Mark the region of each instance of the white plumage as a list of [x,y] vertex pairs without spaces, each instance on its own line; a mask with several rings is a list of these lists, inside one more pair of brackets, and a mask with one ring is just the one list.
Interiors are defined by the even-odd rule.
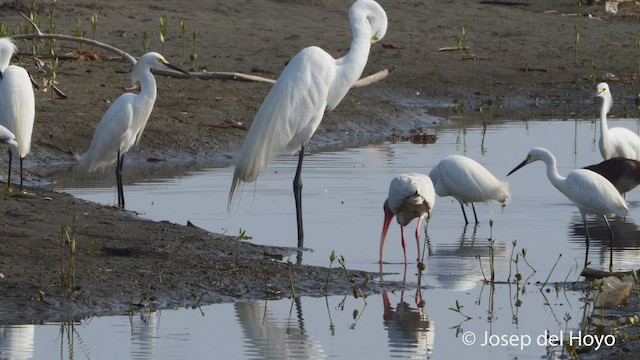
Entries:
[[1,125],[0,126],[0,142],[2,142],[13,146],[17,148],[18,144],[15,139],[15,135],[5,127]]
[[87,152],[82,155],[78,156],[79,163],[90,171],[110,165],[117,161],[116,174],[118,185],[118,205],[124,209],[124,198],[121,174],[124,155],[134,144],[138,143],[146,124],[153,109],[157,94],[156,81],[150,70],[154,68],[170,68],[186,73],[185,71],[168,63],[161,54],[151,52],[142,56],[132,68],[132,84],[140,83],[140,94],[126,93],[117,98],[104,114],[97,127],[92,139],[90,147]]
[[622,217],[626,216],[628,209],[626,203],[618,191],[610,181],[594,171],[583,169],[577,169],[569,172],[566,178],[558,174],[556,160],[550,151],[544,148],[534,148],[528,154],[525,160],[512,170],[508,175],[513,173],[522,167],[535,161],[543,161],[546,165],[548,179],[555,187],[577,206],[583,219],[586,237],[586,246],[585,267],[587,266],[589,243],[589,235],[586,220],[586,214],[602,216],[610,230],[611,240],[610,269],[612,269],[613,233],[606,216],[613,214]]
[[312,46],[302,50],[290,61],[265,99],[255,117],[242,147],[235,169],[229,195],[229,208],[240,183],[255,181],[261,172],[278,153],[300,151],[298,167],[294,181],[294,192],[298,225],[298,246],[302,246],[303,241],[301,199],[300,193],[302,186],[300,175],[305,146],[319,125],[325,112],[334,109],[344,97],[349,89],[360,77],[367,62],[371,44],[379,40],[385,35],[387,27],[387,17],[383,9],[374,0],[358,0],[350,7],[349,14],[353,35],[350,51],[343,58],[335,59],[322,49]]
[[404,226],[408,225],[413,219],[418,218],[418,222],[415,233],[418,252],[418,263],[421,259],[420,244],[420,229],[421,221],[423,217],[429,218],[435,204],[435,194],[433,185],[431,179],[427,175],[416,173],[408,173],[396,176],[391,182],[388,197],[383,206],[385,216],[380,241],[380,263],[383,263],[383,255],[384,243],[392,218],[395,216],[400,227],[405,264],[407,264],[406,247],[406,241],[404,235]]
[[[12,39],[8,38],[0,38],[0,125],[4,126],[9,131],[14,134],[17,143],[11,146],[17,150],[20,160],[20,187],[22,190],[22,160],[29,154],[31,146],[31,140],[35,115],[35,102],[34,93],[29,75],[24,68],[9,64],[13,54],[17,52],[17,48]],[[12,151],[10,146],[9,151],[9,166],[8,179],[7,184],[10,180]]]
[[627,128],[619,127],[608,128],[607,115],[612,106],[613,102],[611,93],[608,84],[604,83],[597,84],[597,93],[594,95],[603,99],[600,116],[601,124],[601,136],[599,142],[599,146],[601,154],[605,160],[615,157],[620,157],[637,160],[640,160],[640,137],[635,133]]
[[476,225],[478,221],[476,213],[473,203],[478,202],[496,201],[505,205],[509,199],[510,195],[507,183],[499,180],[479,163],[467,157],[459,155],[452,155],[440,161],[438,165],[431,170],[429,176],[433,182],[436,194],[442,197],[449,196],[453,196],[460,204],[466,224],[468,224],[466,213],[464,209],[464,204],[471,204],[474,214]]

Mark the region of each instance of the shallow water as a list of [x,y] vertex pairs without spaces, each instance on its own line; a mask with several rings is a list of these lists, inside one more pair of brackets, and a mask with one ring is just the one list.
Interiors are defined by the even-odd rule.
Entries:
[[[74,330],[94,359],[103,352],[94,337],[122,344],[123,357],[145,358],[152,354],[158,358],[201,357],[219,350],[228,358],[281,358],[285,355],[298,358],[365,356],[373,358],[432,358],[485,354],[489,358],[538,358],[548,351],[535,340],[547,330],[554,335],[565,329],[578,331],[582,314],[581,294],[574,292],[541,292],[534,282],[578,280],[585,253],[583,224],[577,209],[547,181],[543,163],[533,163],[508,177],[513,197],[505,209],[496,204],[477,204],[479,225],[465,227],[459,205],[450,198],[437,198],[434,213],[428,228],[429,237],[425,261],[427,267],[420,296],[427,302],[420,319],[415,291],[387,295],[391,306],[385,324],[383,295],[371,295],[363,312],[362,302],[349,297],[343,311],[336,307],[342,298],[317,299],[304,297],[293,306],[291,321],[288,314],[292,304],[288,299],[267,303],[269,316],[265,317],[264,302],[206,306],[203,317],[198,310],[163,311],[157,314],[159,325],[148,324],[142,328],[153,333],[145,345],[134,339],[134,323],[126,317],[100,318],[74,325]],[[305,233],[304,264],[328,266],[331,250],[345,257],[348,268],[376,271],[383,214],[382,208],[391,178],[402,172],[427,172],[448,154],[463,154],[479,161],[501,180],[535,146],[545,146],[557,156],[560,174],[600,161],[595,122],[571,121],[514,121],[491,126],[483,138],[480,126],[462,127],[457,124],[433,131],[438,137],[436,144],[418,145],[407,143],[374,145],[337,152],[312,154],[305,159],[303,174],[303,198]],[[158,178],[125,187],[127,208],[150,218],[185,224],[187,220],[207,230],[237,235],[242,228],[254,243],[287,246],[296,245],[295,215],[291,185],[297,157],[282,157],[263,173],[256,184],[247,185],[232,212],[227,213],[227,196],[233,168],[203,169],[174,177]],[[638,207],[631,206],[628,218],[611,220],[615,232],[614,265],[618,270],[636,267],[640,239],[636,222]],[[489,237],[494,238],[496,280],[505,281],[517,271],[510,260],[511,254],[526,251],[527,266],[521,254],[517,269],[527,280],[526,293],[506,285],[498,285],[494,291],[482,285],[483,271],[488,275]],[[402,280],[404,269],[398,225],[392,224],[385,245],[385,280]],[[110,172],[85,189],[67,188],[62,180],[56,188],[85,199],[110,204],[117,200]],[[609,234],[603,221],[590,219],[591,246],[589,256],[592,268],[608,268]],[[529,335],[534,342],[521,352],[519,346],[479,346],[485,333]],[[60,346],[59,324],[35,327],[35,352],[43,345],[48,352]],[[406,280],[416,284],[414,222],[407,227],[407,253],[410,260]],[[468,347],[462,343],[464,331],[473,331],[478,342]],[[636,121],[614,120],[609,124],[639,130]],[[452,310],[457,300],[471,321]],[[628,202],[640,199],[636,189],[627,195]],[[75,342],[75,358],[85,354]],[[356,324],[351,313],[357,308],[361,312]],[[332,337],[329,325],[333,318],[336,335]],[[523,306],[516,307],[516,292]],[[395,338],[391,333],[401,333],[404,337]]]

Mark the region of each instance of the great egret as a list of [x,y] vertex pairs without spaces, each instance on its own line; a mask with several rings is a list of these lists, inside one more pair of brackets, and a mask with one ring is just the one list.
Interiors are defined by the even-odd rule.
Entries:
[[319,125],[325,112],[332,110],[338,105],[349,89],[360,77],[366,65],[371,45],[379,40],[385,35],[387,27],[387,15],[379,4],[372,0],[358,0],[350,7],[349,15],[353,36],[350,50],[344,57],[337,59],[318,47],[312,46],[302,50],[290,61],[265,99],[255,117],[242,147],[235,169],[229,195],[228,206],[230,208],[238,186],[242,182],[254,182],[260,173],[278,153],[299,151],[298,165],[293,183],[298,231],[298,248],[303,246],[303,230],[301,196],[301,169],[306,145]]
[[619,127],[609,128],[607,122],[607,115],[612,106],[613,102],[611,93],[608,84],[604,83],[597,84],[597,93],[593,96],[603,98],[600,117],[601,123],[601,136],[599,142],[600,152],[605,160],[615,157],[621,157],[631,159],[640,160],[640,137],[635,133],[627,128]]
[[474,202],[485,202],[493,200],[498,202],[505,206],[510,196],[508,184],[499,180],[479,163],[467,157],[459,155],[452,155],[440,161],[438,165],[431,170],[429,176],[433,182],[436,194],[441,197],[452,196],[458,201],[461,207],[466,225],[469,223],[465,212],[464,205],[470,203],[472,207],[474,215],[475,223],[478,223]]
[[632,190],[640,183],[640,161],[619,157],[615,157],[610,159],[605,160],[600,163],[584,167],[585,169],[597,172],[611,182],[620,193],[623,194]]
[[607,219],[607,215],[613,214],[623,217],[627,214],[628,208],[623,198],[610,181],[597,173],[586,169],[576,169],[568,173],[566,178],[558,174],[556,163],[556,159],[550,151],[544,148],[534,148],[528,154],[525,160],[508,173],[507,177],[524,166],[538,160],[544,162],[546,166],[548,179],[556,188],[578,207],[583,220],[586,237],[585,267],[587,267],[589,244],[589,234],[586,219],[587,214],[602,216],[610,231],[610,271],[613,271],[613,240],[614,234]]
[[14,53],[17,53],[17,47],[11,38],[0,38],[0,125],[2,125],[15,135],[17,143],[10,146],[8,151],[9,159],[9,163],[7,179],[7,186],[10,182],[12,158],[12,148],[16,149],[19,156],[20,164],[20,190],[22,190],[23,184],[23,158],[29,154],[31,146],[31,140],[35,115],[35,104],[34,93],[30,78],[27,72],[24,68],[14,65],[10,65],[10,61]]
[[97,127],[93,136],[89,150],[77,158],[81,165],[90,171],[110,165],[117,161],[116,168],[116,175],[118,191],[118,206],[124,209],[125,205],[122,178],[122,168],[125,154],[134,144],[138,143],[153,108],[157,94],[156,81],[150,70],[154,68],[160,69],[169,68],[188,74],[187,72],[167,62],[162,55],[155,52],[151,52],[142,56],[132,68],[132,84],[140,83],[140,94],[126,93],[117,98],[104,114]]
[[402,245],[404,254],[405,266],[407,263],[406,246],[406,242],[404,234],[404,227],[410,223],[413,219],[418,218],[418,222],[415,233],[418,252],[418,263],[421,259],[420,244],[420,229],[421,221],[423,217],[429,218],[435,204],[435,194],[433,184],[429,176],[417,173],[408,173],[396,176],[391,182],[388,197],[383,206],[385,216],[380,241],[380,262],[382,265],[383,259],[383,246],[392,218],[396,216],[397,221],[400,226]]

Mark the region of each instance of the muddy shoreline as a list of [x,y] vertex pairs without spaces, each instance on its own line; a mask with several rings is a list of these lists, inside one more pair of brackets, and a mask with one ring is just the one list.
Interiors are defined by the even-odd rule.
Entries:
[[[173,308],[243,300],[291,296],[291,278],[297,295],[351,294],[353,287],[340,268],[332,270],[329,290],[325,291],[327,268],[296,265],[291,249],[256,246],[238,239],[187,226],[139,219],[134,213],[91,203],[47,190],[52,169],[74,163],[74,154],[85,151],[102,113],[130,84],[128,64],[118,61],[65,61],[58,65],[57,84],[68,96],[67,100],[51,99],[51,92],[37,92],[33,150],[26,161],[28,192],[3,192],[0,252],[0,322],[13,323],[72,320],[92,315],[123,314],[140,307]],[[634,4],[614,17],[604,14],[603,5],[578,7],[571,2],[533,1],[527,6],[499,6],[456,0],[447,2],[379,1],[390,17],[389,33],[380,46],[373,47],[365,75],[393,66],[396,70],[385,81],[350,92],[336,110],[327,115],[310,144],[310,151],[383,141],[391,133],[405,134],[442,124],[450,125],[463,120],[481,123],[480,106],[489,110],[488,126],[511,119],[556,118],[594,118],[598,106],[590,99],[596,83],[608,78],[616,102],[611,114],[638,117],[639,61],[636,54],[638,14]],[[35,2],[42,28],[47,29],[47,11],[54,11],[58,33],[73,34],[75,15],[83,20],[88,35],[91,14],[99,14],[96,39],[119,47],[137,56],[141,55],[143,33],[149,34],[149,51],[162,49],[158,37],[158,17],[168,15],[170,27],[165,55],[171,62],[180,63],[182,43],[190,51],[191,42],[180,37],[178,21],[185,21],[190,31],[198,30],[196,71],[234,71],[276,78],[288,60],[303,47],[317,44],[337,57],[349,50],[350,32],[345,13],[350,2],[330,0],[286,1],[194,1],[180,4],[164,1],[115,2]],[[270,88],[270,84],[157,77],[158,99],[140,145],[127,154],[125,184],[136,180],[136,167],[145,164],[232,164],[253,116]],[[76,289],[65,289],[59,268],[68,255],[61,255],[60,226],[70,225],[77,214]],[[377,275],[349,269],[366,294],[397,289],[403,284],[368,282]],[[30,9],[26,3],[15,1],[1,4],[2,22],[11,28],[25,23],[16,13]],[[440,47],[452,46],[464,26],[468,27],[464,43],[475,60],[466,60],[461,52],[438,51]],[[35,68],[29,56],[31,42],[20,42],[21,58],[39,83],[49,75]],[[61,53],[76,50],[74,44],[59,44]],[[576,47],[574,36],[577,28],[581,35]],[[0,174],[6,176],[3,158]]]

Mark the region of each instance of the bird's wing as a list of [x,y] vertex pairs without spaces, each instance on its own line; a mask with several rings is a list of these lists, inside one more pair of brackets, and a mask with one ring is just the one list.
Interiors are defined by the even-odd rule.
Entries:
[[298,150],[311,138],[322,118],[327,102],[327,95],[331,84],[335,77],[335,59],[318,47],[308,47],[299,52],[288,64],[262,104],[245,139],[235,170],[230,195],[230,202],[239,181],[252,182],[277,154],[284,151],[291,152]]
[[390,209],[395,210],[407,199],[413,197],[416,193],[427,201],[432,206],[435,201],[435,196],[431,179],[427,175],[416,173],[409,173],[396,176],[391,182],[388,197],[388,202]]
[[109,165],[116,161],[118,155],[118,151],[126,152],[133,143],[135,134],[129,134],[128,130],[131,124],[133,116],[133,112],[132,101],[136,95],[128,93],[120,96],[107,110],[101,119],[94,133],[89,150],[83,155],[79,159],[82,165],[92,171],[99,167]]
[[14,134],[18,143],[18,152],[21,157],[25,157],[30,151],[32,133],[35,115],[35,104],[33,88],[28,74],[24,68],[11,65],[3,72],[2,80],[0,80],[0,124],[4,126]]
[[[446,188],[446,194],[454,196],[458,201],[465,202],[475,202],[477,198],[481,198],[482,193],[482,189],[479,185],[479,180],[476,175],[477,175],[469,165],[473,164],[464,160],[468,159],[458,156],[452,156],[442,160],[438,165],[440,181],[442,183],[441,187]],[[441,184],[437,184],[436,191]],[[438,195],[443,196],[440,191]]]
[[564,187],[561,191],[581,209],[586,213],[591,214],[603,215],[613,213],[619,216],[626,216],[628,209],[625,201],[616,189],[606,178],[595,172],[584,169],[577,169],[570,172],[567,176]]
[[626,128],[621,127],[609,128],[610,136],[618,141],[615,141],[614,156],[638,160],[640,160],[640,138],[637,134],[630,130]]
[[439,166],[442,180],[446,185],[450,193],[460,201],[465,203],[474,202],[484,202],[493,200],[504,203],[510,196],[507,183],[500,181],[489,171],[480,164],[472,159],[463,156],[455,155],[443,160]]
[[11,145],[18,146],[17,142],[15,140],[15,135],[5,127],[1,125],[0,126],[0,142],[3,142]]
[[435,191],[437,195],[442,197],[451,195],[448,188],[446,184],[441,177],[439,164],[430,170],[429,176],[433,184]]

